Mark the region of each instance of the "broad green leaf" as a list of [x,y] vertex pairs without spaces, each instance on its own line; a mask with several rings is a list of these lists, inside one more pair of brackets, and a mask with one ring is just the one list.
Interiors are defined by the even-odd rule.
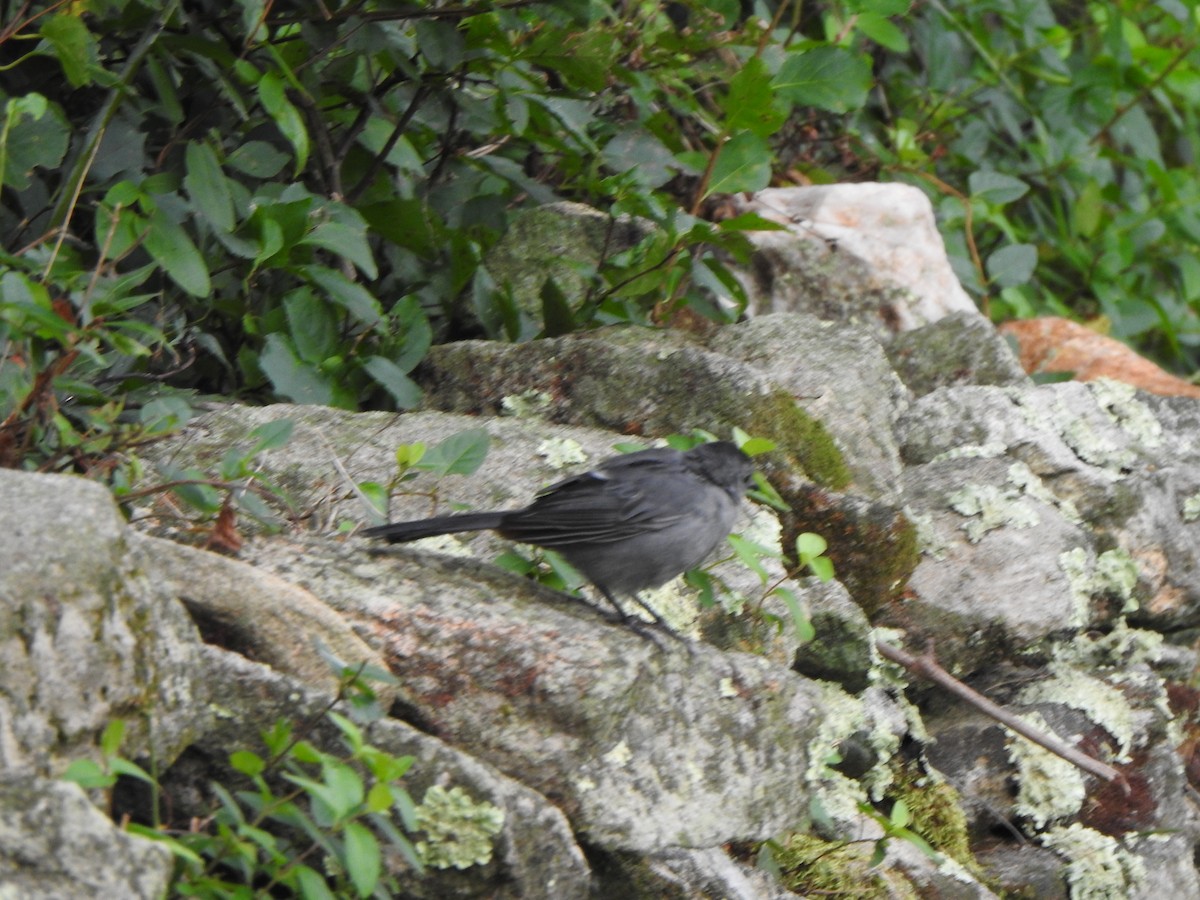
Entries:
[[454,434],[427,450],[421,459],[412,467],[435,473],[440,476],[451,474],[469,475],[474,473],[482,464],[488,452],[490,441],[487,431],[481,428],[467,430]]
[[868,58],[835,46],[820,46],[810,49],[790,52],[773,81],[773,86],[776,91],[797,105],[821,107],[838,113],[861,108],[873,81]]
[[726,118],[725,127],[732,134],[746,129],[763,138],[768,137],[777,132],[786,120],[788,110],[776,102],[776,96],[771,87],[772,76],[760,56],[752,56],[730,80],[728,92],[722,103]]
[[328,221],[320,223],[302,239],[300,243],[321,247],[349,260],[369,279],[377,278],[378,273],[374,258],[366,238],[366,223],[360,220],[356,226],[342,222]]
[[433,339],[433,332],[428,318],[417,297],[410,295],[403,298],[394,305],[389,314],[402,337],[402,343],[399,354],[390,356],[391,361],[403,372],[408,373],[426,356]]
[[390,360],[381,356],[372,356],[367,359],[363,365],[364,370],[391,395],[397,406],[402,409],[410,409],[419,405],[424,397],[421,388],[398,366]]
[[904,32],[886,16],[873,13],[862,13],[855,21],[855,27],[876,43],[898,54],[904,54],[909,52],[910,47],[908,39]]
[[968,186],[971,196],[983,199],[994,204],[1003,205],[1021,198],[1030,190],[1028,184],[1018,178],[993,171],[975,171],[968,177]]
[[283,300],[283,304],[288,326],[288,332],[299,357],[306,362],[317,365],[335,353],[339,343],[338,318],[328,301],[318,296],[306,285],[288,293]]
[[334,398],[334,390],[328,379],[314,367],[302,363],[285,337],[279,334],[269,334],[266,339],[266,346],[258,358],[258,364],[279,395],[295,402],[323,405],[332,405]]
[[4,121],[0,123],[0,181],[19,190],[26,190],[31,184],[29,176],[33,169],[39,167],[49,171],[60,167],[67,148],[72,129],[57,104],[47,104],[46,98],[39,94],[29,94],[22,97],[11,98],[4,105]]
[[144,247],[172,280],[187,293],[197,297],[206,297],[211,291],[208,269],[203,258],[185,230],[161,212],[156,212],[149,220],[144,242]]
[[226,161],[229,166],[245,174],[255,178],[268,179],[275,177],[286,165],[288,157],[271,144],[260,140],[250,140],[239,146],[228,156]]
[[742,132],[729,139],[720,149],[705,196],[722,193],[754,192],[763,189],[769,184],[771,175],[772,153],[764,140],[752,132]]
[[229,185],[215,153],[207,143],[192,141],[187,144],[185,159],[187,173],[184,178],[184,184],[193,206],[216,230],[227,232],[232,231],[235,225],[234,207]]
[[301,270],[324,291],[329,299],[343,308],[362,324],[370,326],[376,324],[381,318],[381,308],[378,300],[359,284],[351,281],[339,272],[323,266],[306,266]]
[[352,821],[345,826],[345,864],[351,880],[360,897],[369,897],[374,891],[382,871],[382,862],[379,844],[374,834],[360,822]]
[[997,250],[987,258],[986,265],[989,279],[996,285],[1002,288],[1012,287],[1027,283],[1032,276],[1038,261],[1038,255],[1036,247],[1030,244],[1010,244]]

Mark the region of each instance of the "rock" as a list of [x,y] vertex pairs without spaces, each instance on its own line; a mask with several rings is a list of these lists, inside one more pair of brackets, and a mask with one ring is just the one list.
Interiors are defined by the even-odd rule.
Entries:
[[206,721],[207,689],[194,675],[200,640],[182,608],[165,597],[105,487],[81,478],[0,470],[0,596],[0,765],[5,771],[57,776],[73,758],[97,756],[96,743],[105,726],[115,718],[127,719],[126,753],[172,760]]
[[[420,803],[431,786],[464,792],[474,804],[491,804],[503,813],[501,826],[493,840],[488,862],[478,865],[429,864],[423,878],[406,869],[400,859],[392,859],[393,870],[402,875],[407,896],[433,900],[466,892],[514,900],[582,900],[588,896],[590,870],[564,815],[544,797],[467,754],[398,720],[381,719],[364,728],[369,743],[396,756],[412,756],[416,759],[402,783],[415,803]],[[223,716],[191,749],[211,761],[196,785],[197,774],[188,767],[163,773],[164,790],[182,818],[193,811],[177,807],[183,798],[211,798],[207,783],[215,776],[232,778],[226,759],[231,749],[250,745],[249,737],[269,729],[281,719],[302,728],[309,722],[313,727],[305,732],[306,739],[329,753],[346,753],[341,734],[323,715],[333,699],[330,695],[232,653],[211,647],[204,650],[203,672],[210,681],[222,685]],[[348,715],[345,703],[336,708]],[[204,814],[204,803],[193,814]],[[414,842],[425,835],[412,835]]]
[[1121,342],[1082,325],[1060,317],[1042,317],[1007,322],[1000,326],[1000,333],[1014,337],[1019,349],[1021,367],[1031,375],[1048,374],[1066,374],[1082,382],[1107,378],[1125,383],[1148,392],[1165,396],[1200,397],[1200,386],[1171,375]]
[[14,900],[95,900],[99,898],[127,898],[131,900],[156,900],[165,896],[173,865],[173,855],[165,845],[120,831],[109,817],[97,810],[78,785],[37,777],[5,773],[0,779],[0,896]]
[[899,333],[885,347],[889,362],[905,385],[917,396],[923,396],[940,387],[968,385],[1023,386],[1029,382],[1007,342],[986,318],[971,312],[955,312],[915,329]]
[[786,231],[747,232],[756,249],[752,264],[752,276],[744,279],[754,312],[809,312],[821,318],[866,327],[884,342],[896,333],[920,327],[952,313],[980,315],[953,273],[927,197],[919,189],[901,184],[862,183],[768,189],[756,193],[742,208],[789,227]]

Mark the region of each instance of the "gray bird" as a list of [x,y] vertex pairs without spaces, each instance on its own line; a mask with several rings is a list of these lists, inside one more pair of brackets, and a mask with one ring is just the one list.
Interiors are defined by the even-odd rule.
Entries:
[[522,509],[458,514],[384,525],[367,529],[362,534],[396,543],[449,533],[492,530],[507,538],[557,551],[595,586],[606,599],[624,616],[613,594],[629,595],[662,626],[661,617],[638,599],[636,592],[662,584],[705,560],[730,533],[741,498],[752,483],[753,465],[749,457],[730,441],[703,444],[685,452],[662,447],[607,458],[594,469],[559,482],[541,491],[530,505]]

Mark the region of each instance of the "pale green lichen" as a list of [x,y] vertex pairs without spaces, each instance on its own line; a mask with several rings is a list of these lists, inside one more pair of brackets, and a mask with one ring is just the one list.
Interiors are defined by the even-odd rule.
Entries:
[[1200,519],[1200,491],[1185,498],[1182,505],[1182,518],[1185,523],[1192,523]]
[[1069,622],[1074,628],[1086,625],[1090,616],[1090,603],[1093,597],[1112,596],[1122,601],[1122,613],[1136,612],[1138,605],[1134,592],[1139,574],[1137,563],[1127,552],[1119,549],[1104,551],[1092,564],[1085,548],[1075,548],[1059,555],[1058,562],[1070,585],[1076,611]]
[[[1006,742],[1007,753],[1017,769],[1018,794],[1014,807],[1018,815],[1031,821],[1040,829],[1050,822],[1076,815],[1080,810],[1086,795],[1084,783],[1079,770],[1069,762],[1016,734],[1010,734]],[[1047,734],[1054,734],[1040,714],[1032,712],[1021,717],[1032,727]]]
[[1152,448],[1161,443],[1162,425],[1147,406],[1136,398],[1136,390],[1132,385],[1106,378],[1102,378],[1088,383],[1090,389],[1097,403],[1114,421],[1124,431],[1143,447]]
[[1038,524],[1039,518],[1035,510],[1024,499],[1020,490],[983,484],[979,485],[966,485],[948,496],[947,501],[951,508],[969,520],[961,526],[971,543],[978,543],[989,531],[1006,526],[1021,528],[1033,527]]
[[730,699],[739,696],[740,692],[731,677],[722,677],[718,683],[718,696],[725,699]]
[[447,790],[439,785],[433,785],[427,790],[420,805],[415,808],[416,827],[426,833],[426,838],[415,843],[416,852],[424,865],[438,869],[452,868],[463,869],[488,863],[492,859],[493,839],[503,829],[504,811],[487,802],[476,803],[461,787],[456,786]]
[[822,713],[816,735],[807,746],[808,769],[805,773],[805,781],[830,819],[845,828],[858,820],[860,804],[867,799],[860,783],[829,767],[840,758],[838,747],[842,741],[865,728],[866,718],[863,704],[834,685],[820,683],[824,693],[820,705]]
[[930,557],[937,560],[944,559],[951,546],[949,541],[943,539],[938,531],[932,515],[927,513],[919,513],[905,506],[903,510],[905,516],[915,529],[918,546],[921,552]]
[[544,458],[553,469],[561,469],[587,462],[587,455],[582,446],[576,440],[564,438],[548,438],[540,443],[537,448],[537,453]]
[[1082,711],[1092,721],[1103,727],[1116,740],[1119,750],[1119,762],[1128,762],[1135,731],[1133,711],[1125,697],[1120,691],[1091,674],[1056,661],[1051,664],[1051,677],[1027,687],[1020,694],[1021,702],[1031,704],[1046,702],[1064,705]]
[[546,392],[535,390],[530,390],[520,393],[503,397],[501,401],[501,414],[521,418],[542,418],[553,407],[553,400]]
[[1141,859],[1123,848],[1117,840],[1076,823],[1066,826],[1052,829],[1039,837],[1043,845],[1068,860],[1066,878],[1072,900],[1123,900],[1136,894],[1136,890],[1145,877],[1145,866]]

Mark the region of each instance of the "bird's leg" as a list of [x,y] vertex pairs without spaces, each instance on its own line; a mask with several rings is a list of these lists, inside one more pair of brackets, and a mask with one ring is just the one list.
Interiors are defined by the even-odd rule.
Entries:
[[[600,585],[595,586],[608,601],[621,615],[621,622],[639,634],[657,641],[651,632],[644,630],[645,624],[642,620],[630,615],[623,610],[609,591]],[[688,643],[687,638],[677,632],[652,608],[640,599],[637,593],[632,593],[630,598],[652,618],[653,622],[661,631],[682,642]]]

